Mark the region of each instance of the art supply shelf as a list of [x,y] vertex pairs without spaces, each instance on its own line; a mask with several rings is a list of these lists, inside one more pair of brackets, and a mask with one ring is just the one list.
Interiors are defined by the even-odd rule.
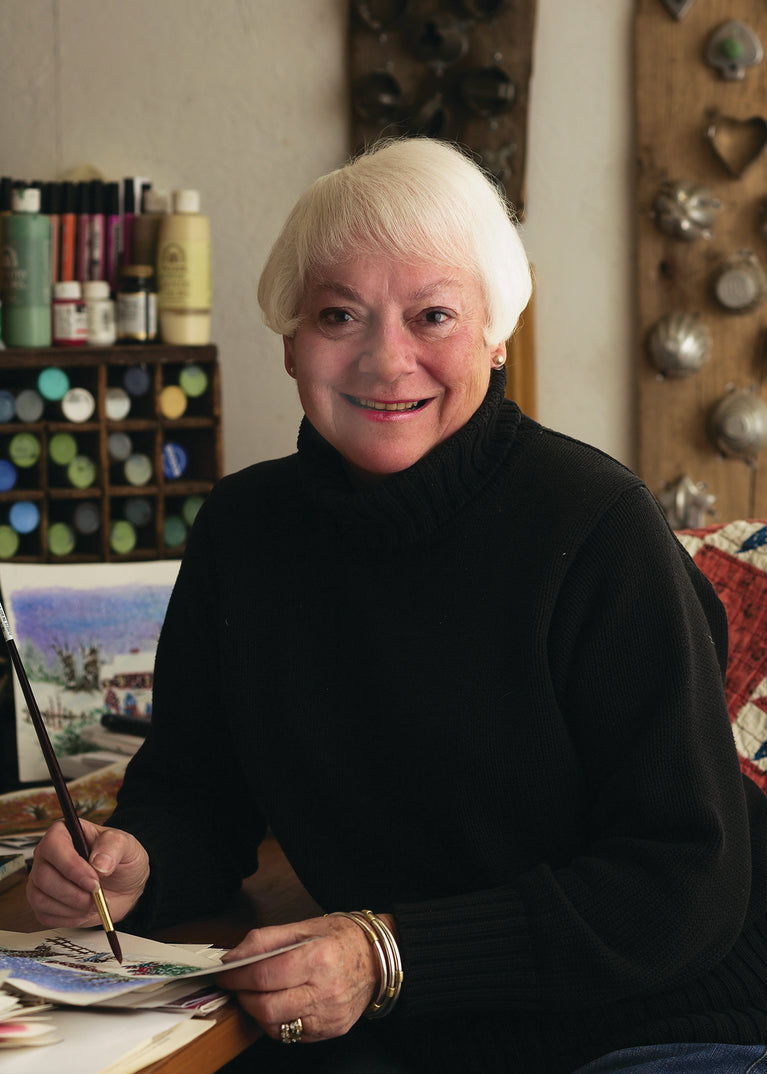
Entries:
[[0,562],[73,562],[114,561],[180,557],[197,508],[222,473],[220,379],[215,345],[189,347],[158,345],[0,350]]

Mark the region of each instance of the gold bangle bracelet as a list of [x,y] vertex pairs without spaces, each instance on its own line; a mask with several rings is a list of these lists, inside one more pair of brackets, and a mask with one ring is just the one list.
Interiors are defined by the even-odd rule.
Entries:
[[379,917],[369,910],[364,910],[360,912],[354,911],[353,915],[360,924],[363,918],[376,933],[383,947],[387,964],[385,999],[376,1009],[369,1012],[369,1017],[381,1018],[388,1014],[398,1000],[404,978],[402,963],[398,945],[394,936],[390,929]]
[[336,911],[325,916],[342,916],[355,922],[366,935],[378,958],[381,974],[381,982],[379,991],[377,996],[366,1009],[365,1014],[369,1016],[380,1010],[386,1004],[387,991],[389,975],[388,970],[388,961],[376,931],[366,918],[357,917],[353,912]]

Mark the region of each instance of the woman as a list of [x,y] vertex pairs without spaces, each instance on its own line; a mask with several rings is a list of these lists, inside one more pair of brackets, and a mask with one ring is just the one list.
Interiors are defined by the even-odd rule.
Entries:
[[[269,824],[305,886],[330,916],[248,933],[231,958],[313,937],[303,948],[220,976],[274,1040],[308,1047],[256,1046],[260,1071],[270,1056],[288,1069],[527,1072],[646,1070],[746,1071],[767,1053],[767,800],[739,771],[725,704],[726,619],[711,588],[676,542],[654,500],[637,477],[595,449],[543,428],[504,398],[505,345],[530,295],[530,270],[508,209],[494,184],[459,151],[427,138],[386,143],[315,183],[295,207],[269,257],[258,291],[266,322],[283,337],[285,362],[305,410],[296,454],[224,478],[205,503],[187,547],[158,648],[152,733],[131,764],[109,828],[90,826],[91,864],[80,861],[59,825],[39,845],[29,883],[29,901],[44,924],[96,924],[88,893],[99,876],[114,918],[142,930],[218,907],[257,865],[257,846]],[[365,1066],[351,1049],[363,1045],[392,1058]]]

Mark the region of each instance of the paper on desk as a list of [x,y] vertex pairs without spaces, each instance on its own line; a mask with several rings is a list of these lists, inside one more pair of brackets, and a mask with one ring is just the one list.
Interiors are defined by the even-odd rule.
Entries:
[[[167,1050],[158,1055],[144,1051],[143,1065],[152,1062],[186,1043],[186,1025],[191,1022],[202,1031],[215,1024],[211,1021],[192,1020],[188,1016],[155,1011],[117,1013],[99,1009],[93,1010],[57,1009],[50,1016],[62,1036],[61,1041],[39,1048],[24,1048],[0,1053],[0,1074],[50,1074],[54,1071],[84,1074],[112,1074],[112,1067],[135,1050],[165,1033]],[[141,1068],[129,1065],[124,1072],[120,1065],[118,1074],[128,1074]],[[179,1026],[179,1036],[173,1036]]]
[[259,961],[301,946],[311,940],[306,940],[266,953],[222,964],[222,950],[206,946],[197,951],[122,933],[118,933],[124,963],[117,963],[102,929],[51,929],[35,933],[0,932],[0,971],[7,971],[7,983],[26,993],[61,1003],[78,1006],[109,1005],[111,1000],[132,992],[145,1007],[148,998],[155,999],[158,1007],[163,1004],[162,986],[190,978],[190,991],[197,986],[195,978]]

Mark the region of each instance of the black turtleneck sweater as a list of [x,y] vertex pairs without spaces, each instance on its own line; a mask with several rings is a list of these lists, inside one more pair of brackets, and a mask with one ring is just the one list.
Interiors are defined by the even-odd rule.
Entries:
[[222,480],[199,511],[158,646],[152,733],[130,766],[112,823],[135,832],[151,852],[152,876],[139,927],[180,920],[218,906],[257,865],[257,846],[269,824],[304,884],[325,910],[369,908],[395,913],[406,977],[399,1006],[373,1030],[399,1043],[417,1070],[560,1074],[620,1046],[665,1041],[767,1042],[767,799],[740,774],[725,705],[726,617],[711,588],[678,544],[650,494],[637,477],[599,451],[539,426],[503,397],[504,377],[494,374],[486,400],[465,427],[411,468],[366,489],[354,488],[337,453],[304,420],[295,456],[257,465]]

